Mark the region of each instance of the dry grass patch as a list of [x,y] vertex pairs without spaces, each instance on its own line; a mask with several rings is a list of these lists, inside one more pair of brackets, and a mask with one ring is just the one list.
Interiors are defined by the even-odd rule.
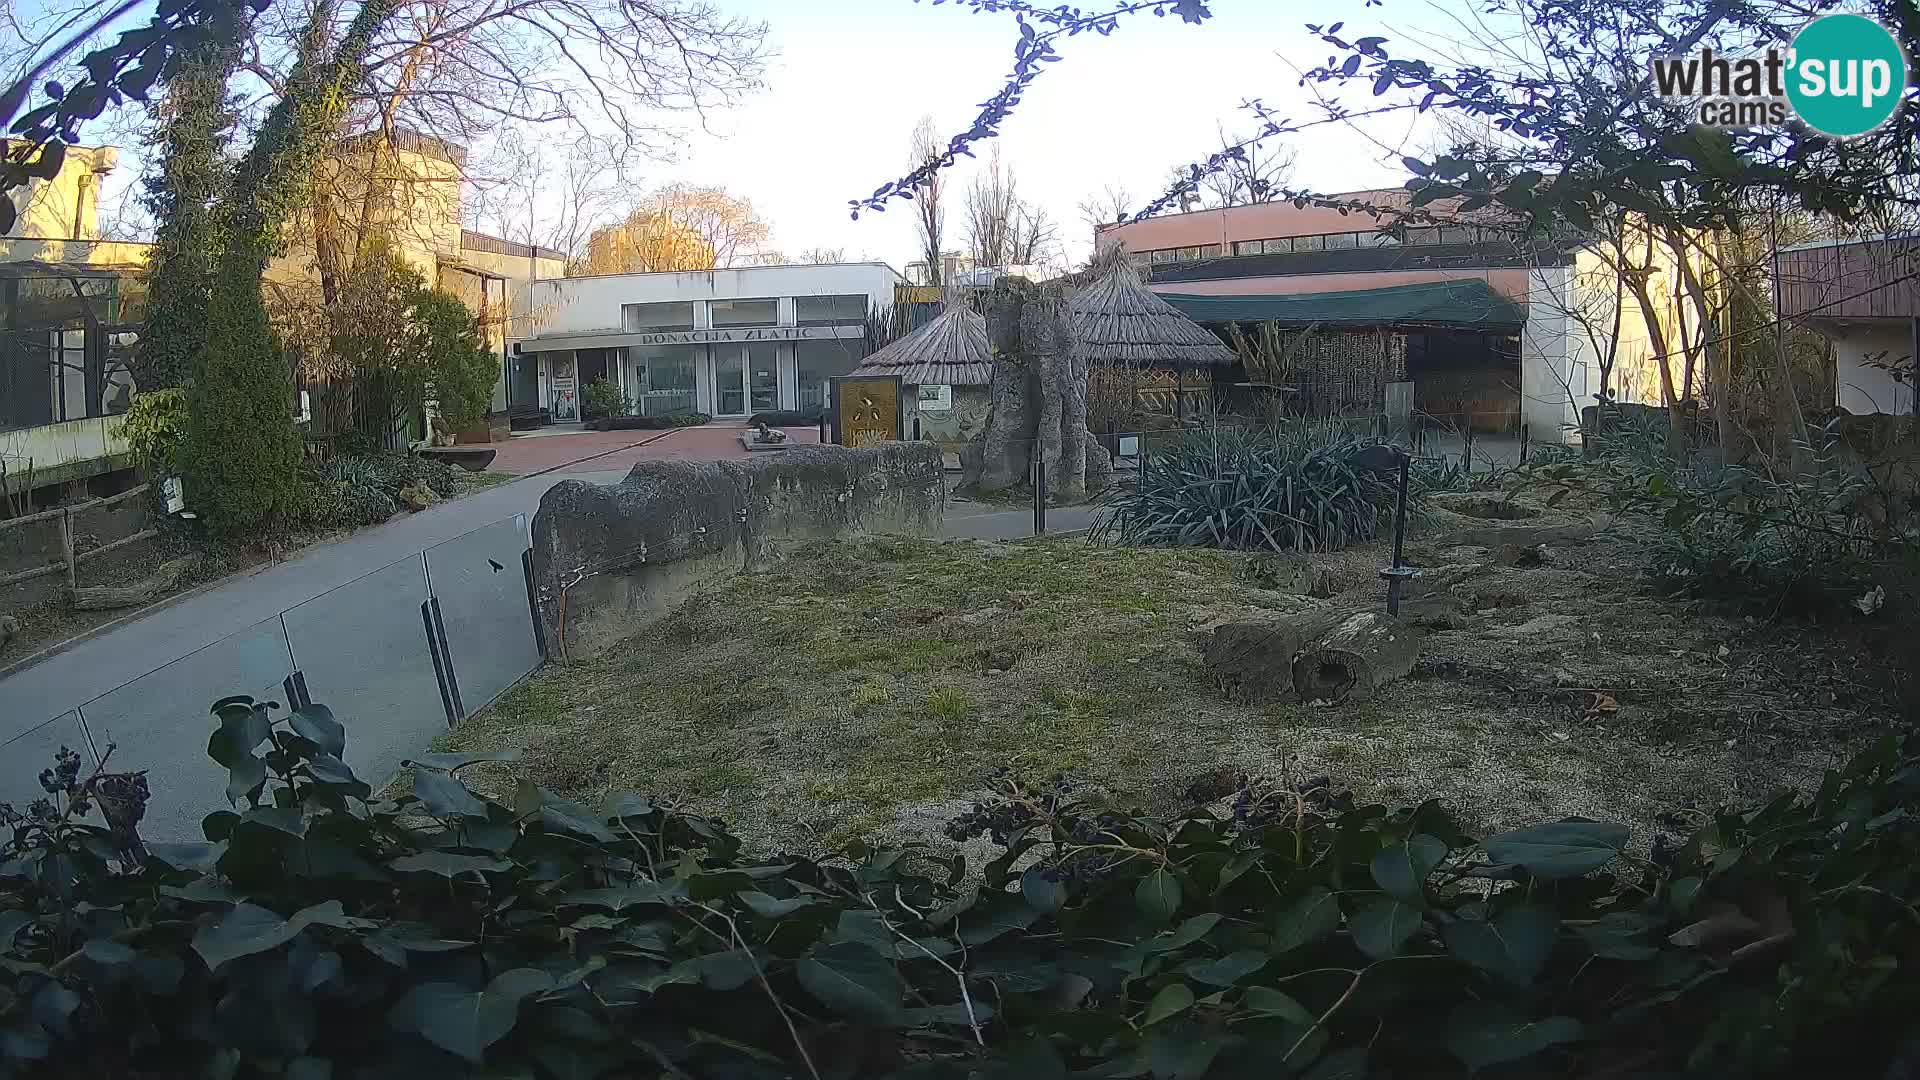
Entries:
[[[523,748],[533,778],[578,799],[629,790],[667,796],[727,820],[752,840],[818,852],[856,836],[926,834],[995,769],[1083,775],[1144,809],[1169,810],[1195,778],[1224,769],[1265,776],[1329,774],[1367,798],[1397,802],[1442,797],[1473,825],[1496,827],[1574,813],[1650,826],[1662,811],[1697,800],[1705,805],[1804,780],[1855,745],[1886,716],[1878,698],[1808,709],[1796,700],[1809,647],[1774,630],[1694,617],[1678,606],[1647,597],[1606,558],[1631,563],[1630,541],[1582,553],[1580,569],[1494,570],[1464,588],[1470,626],[1432,635],[1417,675],[1362,706],[1233,705],[1214,688],[1194,643],[1216,621],[1323,602],[1259,587],[1248,558],[1214,551],[1111,548],[1064,540],[1016,544],[868,539],[798,546],[777,568],[714,587],[599,657],[545,670],[444,740],[449,749]],[[1378,549],[1327,557],[1356,598],[1377,590]],[[1802,653],[1792,674],[1770,667],[1777,648]],[[1414,545],[1412,555],[1432,566],[1458,555]],[[1594,687],[1618,708],[1595,712]]]

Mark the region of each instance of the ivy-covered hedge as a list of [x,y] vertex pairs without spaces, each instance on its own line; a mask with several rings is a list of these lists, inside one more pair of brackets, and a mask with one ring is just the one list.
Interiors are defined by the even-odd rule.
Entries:
[[208,753],[229,770],[231,807],[206,816],[203,843],[140,843],[133,830],[154,776],[84,769],[68,751],[41,777],[47,798],[4,817],[12,835],[0,864],[0,1074],[25,1077],[1003,1077],[1883,1076],[1905,1051],[1920,986],[1914,750],[1886,742],[1828,777],[1817,793],[1704,816],[1690,840],[1656,843],[1651,861],[1624,852],[1625,827],[1567,820],[1474,841],[1435,803],[1393,812],[1332,794],[1324,782],[1241,788],[1223,812],[1196,810],[1164,821],[1121,813],[1063,782],[1037,788],[1007,780],[950,827],[955,839],[992,838],[995,857],[977,866],[921,848],[850,848],[834,861],[748,855],[722,824],[629,795],[594,811],[522,781],[510,805],[476,795],[460,773],[488,756],[428,755],[412,766],[411,793],[383,802],[344,764],[345,728],[321,706],[278,719],[270,706],[235,697],[216,703]]

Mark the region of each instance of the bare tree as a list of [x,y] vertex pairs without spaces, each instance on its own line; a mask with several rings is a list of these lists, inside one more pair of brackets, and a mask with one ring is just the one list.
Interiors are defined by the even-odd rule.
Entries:
[[[915,192],[915,222],[921,253],[928,268],[928,285],[942,285],[945,208],[943,203],[944,173],[937,169],[931,171],[929,177]],[[916,169],[938,160],[945,148],[935,129],[931,115],[922,118],[913,131],[909,164]]]
[[997,145],[991,157],[969,187],[966,200],[966,228],[968,245],[976,266],[987,267],[1039,264],[1049,260],[1058,241],[1057,228],[1043,209],[1030,204],[1019,196],[1017,179],[1012,169],[1004,164]]
[[795,261],[800,264],[817,265],[840,264],[848,261],[846,248],[814,247],[801,252]]
[[1108,184],[1099,192],[1090,194],[1081,200],[1076,207],[1082,222],[1093,236],[1096,250],[1100,247],[1099,236],[1102,230],[1123,220],[1133,207],[1134,199],[1124,186]]
[[1222,168],[1206,176],[1201,182],[1207,204],[1218,207],[1228,207],[1260,204],[1274,201],[1289,183],[1296,163],[1297,153],[1289,146],[1273,146],[1256,142],[1240,147],[1246,140],[1229,136],[1221,127],[1219,137],[1223,149],[1242,147],[1229,155]]

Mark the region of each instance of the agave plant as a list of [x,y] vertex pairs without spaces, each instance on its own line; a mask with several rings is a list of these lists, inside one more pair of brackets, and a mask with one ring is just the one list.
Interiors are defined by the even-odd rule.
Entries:
[[[1203,546],[1240,550],[1329,551],[1373,540],[1391,527],[1398,477],[1365,469],[1358,462],[1361,452],[1381,442],[1326,424],[1289,424],[1250,431],[1215,430],[1191,433],[1143,462],[1135,489],[1116,500],[1095,526],[1094,538],[1138,545]],[[1409,484],[1409,514],[1416,515],[1427,492],[1464,487],[1464,476],[1439,462],[1416,458]]]

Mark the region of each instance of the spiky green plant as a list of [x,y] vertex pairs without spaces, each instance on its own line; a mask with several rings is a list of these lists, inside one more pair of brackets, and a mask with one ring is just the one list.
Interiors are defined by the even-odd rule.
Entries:
[[[1391,528],[1398,479],[1393,473],[1368,470],[1359,464],[1360,453],[1381,441],[1322,424],[1289,424],[1250,431],[1217,430],[1191,433],[1144,461],[1135,489],[1117,499],[1094,527],[1095,538],[1139,545],[1202,546],[1240,550],[1329,551],[1372,540]],[[1415,459],[1409,489],[1409,514],[1416,515],[1427,492],[1464,487],[1459,470],[1431,460]]]

